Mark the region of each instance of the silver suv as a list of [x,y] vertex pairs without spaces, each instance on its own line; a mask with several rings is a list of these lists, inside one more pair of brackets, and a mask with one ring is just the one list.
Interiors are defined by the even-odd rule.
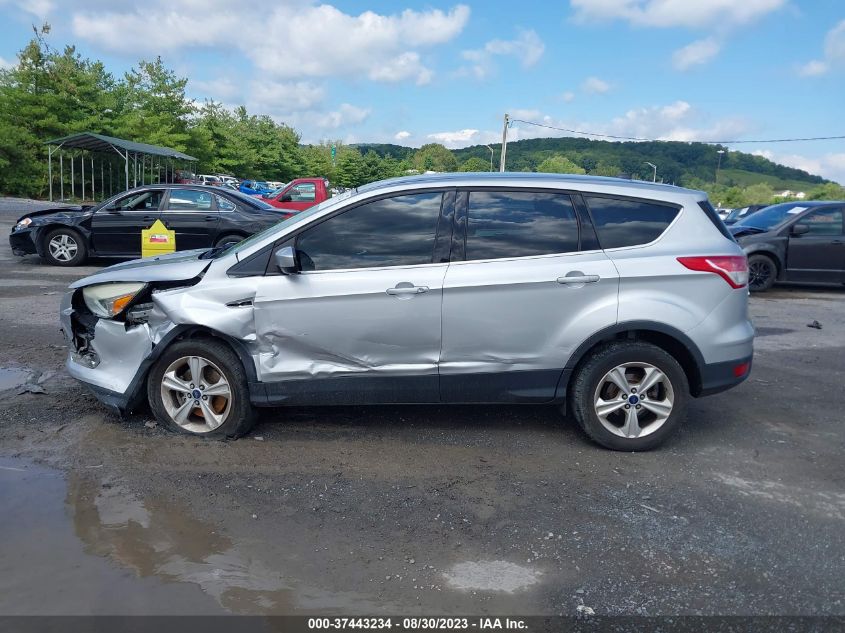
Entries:
[[660,444],[681,422],[689,399],[730,388],[745,379],[751,369],[753,330],[747,314],[747,262],[702,192],[617,179],[516,173],[427,175],[379,182],[342,194],[228,248],[186,252],[112,266],[73,284],[61,307],[62,328],[71,346],[68,372],[91,387],[102,402],[124,412],[147,399],[157,419],[178,432],[233,438],[249,431],[258,406],[395,403],[552,403],[571,413],[590,438],[611,449],[644,450]]

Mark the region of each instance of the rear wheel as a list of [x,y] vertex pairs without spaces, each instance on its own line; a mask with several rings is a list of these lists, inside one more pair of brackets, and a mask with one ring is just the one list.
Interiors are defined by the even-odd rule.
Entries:
[[66,228],[58,228],[50,231],[44,238],[44,252],[45,258],[50,264],[60,266],[72,266],[81,265],[87,257],[87,248],[81,235],[72,229]]
[[763,254],[755,254],[748,257],[749,279],[749,290],[752,292],[760,292],[770,289],[773,285],[777,277],[777,266],[773,259]]
[[238,437],[248,432],[256,417],[250,402],[246,373],[237,355],[225,344],[214,340],[194,339],[177,342],[167,349],[150,372],[147,385],[148,397],[152,411],[159,421],[173,430],[186,434],[220,437]]
[[570,394],[572,411],[576,420],[589,437],[601,445],[614,450],[633,451],[649,450],[661,444],[678,426],[684,418],[689,395],[688,381],[679,363],[667,351],[648,343],[635,341],[611,343],[598,349],[579,369],[574,379]]

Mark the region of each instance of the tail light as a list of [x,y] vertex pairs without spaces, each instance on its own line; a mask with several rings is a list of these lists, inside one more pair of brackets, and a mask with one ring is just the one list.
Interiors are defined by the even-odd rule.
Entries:
[[745,255],[739,256],[707,256],[681,257],[677,258],[682,265],[691,270],[714,273],[720,276],[733,288],[738,289],[746,286],[749,279],[747,259]]

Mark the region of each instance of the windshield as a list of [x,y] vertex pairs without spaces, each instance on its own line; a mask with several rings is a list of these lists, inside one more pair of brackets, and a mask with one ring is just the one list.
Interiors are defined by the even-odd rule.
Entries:
[[[281,231],[287,227],[297,223],[347,199],[358,191],[355,189],[350,189],[345,194],[328,199],[317,205],[280,221],[264,230],[249,237],[240,242],[220,251],[215,251],[212,256],[216,258],[225,254],[238,253],[269,236]],[[273,208],[269,205],[266,206]]]
[[784,203],[773,205],[740,219],[734,226],[749,226],[753,228],[768,229],[775,227],[793,215],[800,213],[808,207],[799,203]]

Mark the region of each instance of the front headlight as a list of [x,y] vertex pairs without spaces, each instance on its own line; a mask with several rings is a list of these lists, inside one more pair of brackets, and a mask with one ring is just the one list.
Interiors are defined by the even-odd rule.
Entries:
[[31,224],[32,223],[32,219],[27,217],[22,219],[15,225],[15,229],[17,230],[25,228]]
[[90,286],[83,289],[84,302],[91,312],[100,317],[110,318],[120,314],[141,290],[145,287],[144,283],[136,282],[132,283],[107,283]]

